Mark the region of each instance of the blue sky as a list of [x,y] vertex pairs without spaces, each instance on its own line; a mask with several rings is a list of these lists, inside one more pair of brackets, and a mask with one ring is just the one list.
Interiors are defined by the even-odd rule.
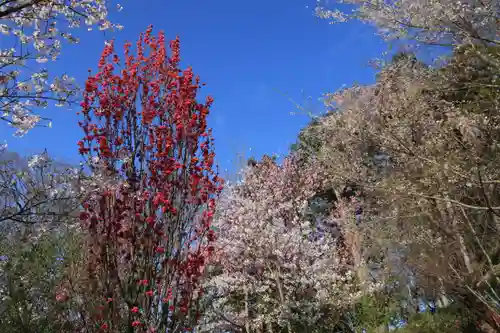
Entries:
[[[322,94],[356,82],[369,83],[374,81],[374,72],[368,65],[369,60],[380,55],[387,48],[374,34],[374,30],[359,23],[350,23],[343,25],[331,25],[313,15],[315,0],[230,1],[226,0],[159,0],[139,1],[125,0],[120,2],[125,9],[113,15],[114,20],[126,26],[122,32],[111,33],[80,31],[81,43],[77,45],[65,45],[61,57],[50,69],[57,73],[67,72],[83,84],[86,78],[88,69],[95,69],[105,40],[115,36],[119,48],[126,39],[135,42],[138,36],[149,24],[153,24],[155,31],[164,30],[169,40],[179,35],[181,39],[181,58],[184,66],[190,65],[207,85],[203,90],[204,94],[211,94],[215,99],[209,123],[214,129],[219,164],[223,168],[234,168],[237,153],[259,157],[265,153],[285,154],[300,130],[309,120],[306,115],[289,115],[295,108],[290,98],[317,113],[322,111],[318,100]],[[55,157],[73,163],[80,162],[75,143],[83,136],[77,125],[76,108],[72,110],[52,107],[42,113],[53,119],[53,128],[37,128],[21,139],[14,138],[4,124],[0,124],[0,142],[7,140],[10,149],[23,154],[35,153],[45,148]]]

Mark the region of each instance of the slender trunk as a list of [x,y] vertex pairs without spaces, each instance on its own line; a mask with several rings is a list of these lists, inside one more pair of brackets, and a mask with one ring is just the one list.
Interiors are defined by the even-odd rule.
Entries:
[[245,315],[245,327],[246,333],[250,333],[249,317],[248,294],[248,288],[246,284],[245,283],[244,292],[245,301],[244,299]]
[[447,297],[446,296],[445,290],[443,282],[441,278],[439,278],[440,284],[440,289],[439,300],[438,298],[441,307],[444,308],[448,307],[449,303],[449,301]]
[[447,217],[453,227],[453,231],[454,231],[459,241],[460,252],[461,252],[465,266],[467,270],[468,274],[472,274],[473,270],[470,257],[468,253],[466,245],[463,236],[458,229],[457,222],[457,217],[454,208],[449,200],[448,194],[445,192],[445,198],[447,199],[446,204]]
[[[281,283],[280,276],[281,274],[279,265],[275,265],[277,266],[276,281],[279,294],[280,300],[282,307],[285,303],[285,300],[283,291]],[[290,322],[287,319],[287,329],[288,333],[292,333]]]
[[443,207],[442,203],[436,203],[436,207],[439,213],[440,221],[436,222],[444,224],[444,227],[449,226],[451,227],[451,231],[458,240],[459,245],[459,249],[463,259],[464,264],[469,275],[473,272],[471,260],[466,247],[465,241],[458,227],[457,222],[457,217],[454,211],[453,204],[448,200],[450,199],[448,193],[444,192],[442,196],[446,199]]
[[461,251],[464,261],[466,268],[468,273],[471,274],[473,273],[473,270],[469,254],[468,254],[464,239],[462,235],[458,235],[460,246]]
[[352,258],[354,269],[358,277],[361,282],[366,282],[368,278],[367,266],[363,264],[363,261],[361,247],[362,237],[358,230],[356,225],[353,226],[349,221],[350,216],[346,216],[344,205],[340,205],[338,209],[340,216],[340,220],[342,224],[344,236],[345,236],[346,246],[347,246]]

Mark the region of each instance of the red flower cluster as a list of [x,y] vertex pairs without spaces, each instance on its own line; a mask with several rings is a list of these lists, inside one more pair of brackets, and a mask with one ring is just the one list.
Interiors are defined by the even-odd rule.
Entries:
[[[121,308],[117,302],[135,303],[137,299],[147,318],[158,318],[165,315],[152,295],[171,301],[171,307],[185,313],[195,306],[192,295],[201,288],[199,283],[207,257],[213,252],[214,231],[210,230],[217,196],[221,193],[223,183],[214,164],[215,156],[211,131],[207,126],[207,118],[213,99],[207,96],[205,103],[198,103],[196,99],[201,84],[190,68],[183,70],[179,69],[179,38],[170,42],[171,55],[167,56],[164,33],[154,37],[150,26],[136,44],[136,55],[132,55],[130,43],[125,44],[125,57],[122,64],[111,42],[106,45],[98,65],[99,71],[89,77],[86,83],[82,108],[83,120],[78,123],[85,133],[78,145],[80,154],[86,157],[92,170],[99,168],[103,176],[101,193],[90,198],[79,217],[89,233],[90,274],[96,292],[108,293],[105,299],[113,299],[111,310]],[[156,289],[143,290],[141,286],[147,286],[149,281],[156,281]],[[109,314],[110,320],[117,320],[119,314]],[[138,314],[138,307],[132,307],[131,313]],[[135,320],[133,326],[141,325],[141,321]],[[96,156],[100,162],[97,167],[94,162]],[[184,315],[182,320],[195,320]],[[108,294],[110,290],[120,295]],[[160,323],[169,323],[163,318]],[[179,325],[171,320],[170,325]]]

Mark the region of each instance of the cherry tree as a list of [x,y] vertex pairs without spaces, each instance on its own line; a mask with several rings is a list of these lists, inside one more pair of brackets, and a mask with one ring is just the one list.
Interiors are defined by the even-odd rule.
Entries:
[[[423,65],[408,57],[402,57],[388,65],[380,72],[376,83],[369,86],[357,86],[327,95],[326,104],[339,110],[329,117],[325,117],[315,131],[318,141],[324,143],[318,150],[316,157],[334,184],[344,184],[347,180],[356,182],[364,191],[364,208],[369,226],[362,230],[365,246],[376,260],[381,259],[387,273],[401,277],[401,268],[410,268],[420,288],[446,303],[445,292],[465,307],[469,307],[481,319],[497,329],[498,319],[496,281],[498,277],[498,234],[499,198],[497,189],[498,169],[498,124],[497,115],[498,91],[496,83],[499,67],[491,64],[498,63],[500,53],[497,47],[472,45],[464,45],[456,48],[444,67],[434,68]],[[407,262],[403,265],[397,263],[402,257]]]
[[[500,1],[492,1],[470,0],[463,1],[457,0],[413,0],[391,1],[365,0],[338,0],[336,6],[325,0],[319,0],[316,9],[316,15],[333,23],[347,22],[352,19],[375,25],[383,36],[390,40],[404,39],[413,40],[427,44],[452,46],[465,43],[498,44],[500,41],[497,28],[498,24]],[[353,8],[349,12],[347,8]]]
[[0,5],[0,31],[3,35],[0,51],[0,119],[16,128],[15,136],[22,136],[35,126],[51,126],[50,118],[41,115],[35,110],[47,108],[52,101],[55,106],[62,106],[67,105],[75,100],[78,92],[78,88],[73,78],[66,74],[58,76],[50,75],[49,71],[41,66],[48,61],[55,61],[59,58],[62,46],[65,42],[78,44],[79,40],[71,31],[84,25],[90,30],[97,26],[100,30],[121,29],[122,25],[111,23],[108,18],[110,0],[77,0],[73,1],[57,0],[1,0]]
[[89,290],[97,297],[91,300],[93,321],[97,326],[114,332],[133,331],[159,331],[180,332],[190,328],[201,314],[197,309],[196,299],[203,293],[200,281],[204,273],[205,262],[215,250],[211,244],[215,237],[211,225],[218,195],[222,188],[222,182],[214,165],[215,155],[211,130],[207,125],[207,118],[213,99],[209,96],[204,103],[197,103],[197,92],[202,85],[191,69],[180,70],[179,38],[170,42],[171,55],[167,56],[164,33],[153,36],[151,26],[136,43],[136,55],[133,55],[130,43],[125,44],[124,59],[120,60],[111,41],[107,44],[102,54],[97,73],[89,77],[86,83],[80,125],[86,136],[78,143],[80,153],[87,159],[89,168],[102,182],[84,204],[80,219],[88,233],[89,264],[88,269]]
[[246,170],[241,183],[227,187],[221,199],[215,225],[218,229],[218,237],[215,244],[217,254],[211,279],[206,283],[211,310],[210,314],[200,326],[200,331],[221,332],[233,329],[247,332],[300,331],[309,331],[323,321],[326,327],[339,314],[335,311],[347,306],[362,294],[362,284],[357,281],[350,254],[340,239],[328,234],[318,238],[310,237],[315,227],[305,218],[309,201],[320,188],[324,187],[326,179],[312,168],[300,166],[290,156],[281,166],[266,157],[263,162]]

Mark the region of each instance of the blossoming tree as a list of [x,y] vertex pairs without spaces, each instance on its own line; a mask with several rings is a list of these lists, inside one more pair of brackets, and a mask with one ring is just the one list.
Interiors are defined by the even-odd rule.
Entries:
[[474,0],[468,1],[446,0],[413,0],[391,1],[363,0],[338,0],[336,4],[347,5],[355,8],[350,12],[341,10],[328,1],[318,0],[316,15],[333,23],[340,23],[353,19],[357,19],[363,22],[375,25],[380,33],[389,40],[415,40],[421,43],[434,45],[451,46],[467,43],[491,44],[498,45],[500,41],[497,27],[499,18],[499,1],[484,1]]
[[433,68],[416,61],[411,57],[398,57],[381,71],[374,85],[363,87],[357,86],[327,95],[326,102],[339,110],[323,121],[317,128],[318,141],[326,143],[317,151],[316,157],[330,174],[329,178],[336,184],[352,179],[365,190],[364,206],[370,227],[362,229],[363,238],[369,240],[372,257],[386,268],[381,272],[417,284],[419,289],[447,305],[446,293],[464,308],[469,308],[479,320],[498,330],[497,285],[493,281],[498,278],[498,221],[500,201],[496,181],[499,177],[497,165],[499,124],[497,112],[498,92],[496,82],[500,68],[497,64],[500,54],[497,47],[470,44],[457,47],[444,66]]
[[213,99],[209,96],[203,104],[197,102],[197,92],[201,85],[199,78],[195,78],[191,68],[179,70],[179,39],[170,42],[171,54],[167,56],[164,33],[153,36],[151,27],[138,39],[136,55],[132,54],[130,42],[125,45],[125,56],[122,63],[116,53],[112,42],[105,47],[99,65],[99,72],[89,77],[86,84],[80,125],[85,133],[84,139],[78,143],[81,154],[88,159],[88,165],[94,173],[102,176],[103,182],[85,204],[80,216],[88,233],[90,290],[99,297],[93,300],[93,318],[99,327],[115,332],[142,331],[180,332],[186,330],[199,316],[194,297],[203,292],[200,283],[206,260],[213,251],[214,233],[211,226],[217,196],[223,186],[214,165],[213,137],[206,121]]
[[287,158],[281,167],[268,158],[247,170],[244,175],[242,183],[228,187],[220,203],[217,216],[218,238],[215,244],[218,252],[214,265],[218,268],[207,283],[212,310],[211,314],[200,327],[200,331],[217,332],[237,329],[247,332],[296,332],[309,331],[321,321],[326,326],[331,323],[335,324],[336,310],[346,306],[361,293],[347,250],[339,240],[327,233],[323,237],[312,239],[313,225],[305,218],[308,202],[325,180],[311,168],[299,167],[292,158]]
[[94,0],[90,1],[82,0],[67,1],[61,0],[11,0],[0,2],[0,31],[3,35],[0,51],[0,119],[10,124],[17,130],[15,134],[21,136],[38,124],[50,126],[50,119],[37,113],[35,109],[46,108],[51,101],[57,106],[63,106],[73,101],[78,90],[73,78],[66,74],[59,76],[52,77],[46,69],[39,66],[50,60],[58,60],[63,42],[78,43],[78,38],[70,32],[74,28],[78,28],[83,22],[90,30],[97,25],[101,31],[113,28],[122,29],[120,25],[111,23],[108,19],[109,0]]
[[82,194],[80,186],[80,170],[57,162],[51,159],[47,151],[41,154],[35,154],[26,161],[14,153],[3,151],[0,155],[0,228],[10,228],[31,227],[44,229],[58,225],[67,220],[68,216],[76,211]]

